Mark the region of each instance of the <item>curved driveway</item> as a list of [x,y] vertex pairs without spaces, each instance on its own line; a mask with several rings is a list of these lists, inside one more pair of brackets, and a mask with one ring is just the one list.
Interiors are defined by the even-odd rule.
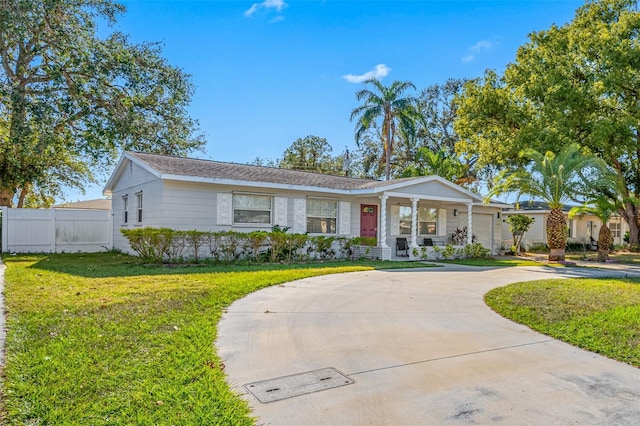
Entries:
[[[445,267],[420,270],[372,271],[310,278],[262,290],[234,303],[220,322],[217,346],[225,365],[229,381],[237,392],[243,393],[262,425],[436,425],[451,424],[640,425],[640,370],[567,345],[498,316],[483,303],[483,295],[492,288],[516,281],[573,276],[617,275],[623,272],[576,268],[525,267],[492,269],[449,265]],[[263,404],[245,390],[245,384],[321,369],[332,366],[356,383]]]

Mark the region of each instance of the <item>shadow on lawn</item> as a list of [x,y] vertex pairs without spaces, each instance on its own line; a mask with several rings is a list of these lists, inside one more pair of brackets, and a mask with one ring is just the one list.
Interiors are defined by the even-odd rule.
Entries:
[[374,269],[399,268],[414,268],[418,265],[407,262],[355,261],[332,261],[312,263],[288,264],[228,264],[203,262],[195,264],[150,264],[137,257],[119,253],[104,252],[102,253],[84,253],[64,254],[3,256],[3,261],[9,265],[14,262],[36,261],[28,268],[62,273],[91,278],[127,277],[149,275],[187,274],[273,271],[282,270],[360,266],[368,266]]

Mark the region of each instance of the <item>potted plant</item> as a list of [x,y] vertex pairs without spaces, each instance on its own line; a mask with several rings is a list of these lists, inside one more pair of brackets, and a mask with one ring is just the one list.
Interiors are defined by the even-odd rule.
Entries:
[[500,256],[504,256],[505,255],[507,250],[505,246],[502,243],[498,249],[498,253]]

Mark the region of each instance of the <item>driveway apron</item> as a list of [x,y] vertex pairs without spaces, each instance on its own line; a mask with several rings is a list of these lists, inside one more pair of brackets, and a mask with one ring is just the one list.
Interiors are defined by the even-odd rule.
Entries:
[[[459,424],[549,425],[588,424],[640,425],[640,369],[635,368],[568,345],[500,317],[483,304],[483,295],[492,288],[513,282],[537,279],[581,276],[626,275],[626,271],[602,271],[589,268],[562,269],[545,267],[485,268],[448,266],[417,270],[370,271],[304,279],[259,291],[235,302],[221,320],[216,344],[224,363],[229,382],[249,403],[260,425],[426,425]],[[250,392],[272,378],[261,388],[264,395],[272,396],[270,403]],[[337,373],[342,373],[346,379],[333,388],[330,382],[344,378]]]

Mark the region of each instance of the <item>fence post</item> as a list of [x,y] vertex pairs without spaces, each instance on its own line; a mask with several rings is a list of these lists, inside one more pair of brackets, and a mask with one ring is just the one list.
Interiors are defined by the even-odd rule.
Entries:
[[1,222],[1,233],[0,239],[2,244],[0,248],[0,252],[8,252],[8,207],[0,207],[2,224]]
[[108,233],[109,231],[108,238],[108,249],[110,250],[114,249],[114,234],[113,236],[114,228],[114,214],[113,210],[109,210],[108,219]]
[[56,250],[56,209],[51,207],[50,212],[49,232],[50,246],[50,252],[55,254]]

